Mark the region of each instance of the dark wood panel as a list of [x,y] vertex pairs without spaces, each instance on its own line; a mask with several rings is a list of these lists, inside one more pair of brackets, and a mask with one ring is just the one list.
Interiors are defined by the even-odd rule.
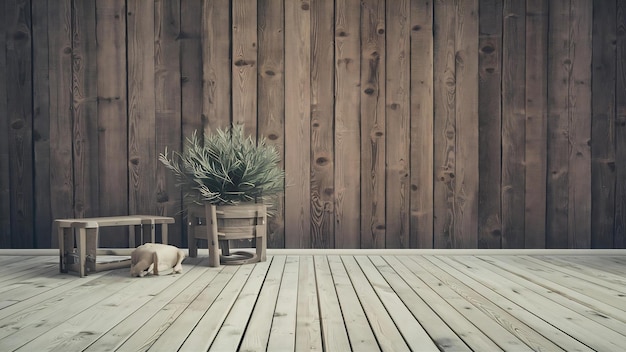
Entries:
[[524,248],[544,248],[546,244],[546,199],[547,167],[547,71],[548,53],[548,0],[528,0],[526,8],[526,86],[526,123],[525,160],[526,164],[525,201]]
[[334,219],[334,121],[333,117],[334,95],[334,34],[333,30],[334,20],[334,1],[329,0],[311,2],[311,239],[313,248],[334,248],[335,244]]
[[[166,146],[172,149],[180,150],[182,146],[181,137],[181,88],[180,53],[181,45],[178,39],[180,35],[180,0],[156,1],[155,16],[155,52],[154,57],[155,67],[155,86],[156,106],[155,111],[156,145],[157,153],[163,152]],[[175,224],[169,227],[170,244],[180,246],[182,239],[182,225],[183,220],[181,216],[182,194],[180,189],[176,187],[177,182],[173,174],[157,161],[156,170],[156,214],[175,218]]]
[[335,5],[335,75],[336,79],[335,126],[335,233],[342,235],[336,237],[335,246],[339,248],[360,248],[360,158],[356,157],[360,154],[360,62],[360,1],[354,0],[338,0]]
[[592,248],[613,248],[613,238],[615,207],[615,131],[615,112],[616,54],[615,50],[616,32],[616,2],[602,1],[593,3],[593,11],[594,15],[593,28],[592,90],[591,160],[592,158],[591,191],[592,200],[591,217]]
[[12,34],[6,39],[6,82],[11,82],[11,88],[6,90],[7,110],[9,121],[8,137],[9,151],[11,235],[11,243],[14,248],[28,248],[34,246],[34,231],[33,227],[34,207],[32,153],[32,128],[33,124],[32,107],[32,74],[31,70],[32,60],[31,54],[32,44],[30,1],[26,0],[14,0],[5,2],[7,32]]
[[[203,5],[203,0],[180,0],[181,7],[180,12],[180,33],[179,38],[180,42],[181,98],[181,124],[182,142],[196,131],[202,131],[203,75],[201,74],[203,65],[202,60],[202,46],[201,41]],[[187,230],[185,214],[183,214],[182,225],[183,227],[181,245],[185,247],[188,246],[186,230]]]
[[525,142],[526,138],[525,127],[526,118],[525,107],[525,59],[525,49],[526,41],[525,28],[526,10],[524,1],[504,0],[503,10],[505,15],[503,24],[502,63],[502,187],[502,248],[524,248],[525,200]]
[[96,35],[96,6],[95,1],[74,1],[72,12],[72,91],[73,131],[72,135],[73,147],[74,187],[74,217],[81,217],[98,216],[100,212],[99,207],[99,182],[98,161],[99,157],[98,144],[97,87],[97,58]]
[[52,218],[64,218],[73,217],[73,200],[74,196],[73,183],[72,142],[71,81],[72,77],[71,52],[71,1],[59,1],[54,3],[48,2],[48,22],[50,30],[48,31],[49,49],[49,83],[50,105],[49,109],[50,119],[50,183],[51,191],[50,202]]
[[410,54],[410,5],[408,0],[400,0],[392,2],[387,2],[386,15],[386,30],[387,34],[386,57],[386,117],[385,121],[386,135],[386,199],[385,203],[386,215],[386,248],[410,248],[409,229],[410,183],[410,105],[409,101],[410,81]]
[[411,68],[410,77],[410,113],[411,117],[410,128],[410,248],[433,248],[433,172],[434,168],[433,161],[433,125],[434,121],[433,98],[433,2],[426,0],[411,0],[410,5],[410,26],[411,30],[410,47],[410,61]]
[[231,33],[230,26],[230,0],[203,1],[201,38],[202,52],[202,76],[203,80],[202,93],[202,122],[205,133],[210,133],[211,129],[228,127],[231,122],[231,71],[230,48]]
[[257,3],[244,0],[232,0],[232,104],[232,109],[233,123],[244,124],[246,133],[256,138],[257,132],[257,44]]
[[616,74],[617,80],[615,88],[616,96],[616,104],[615,143],[616,153],[615,157],[616,163],[616,188],[615,223],[613,245],[614,248],[626,248],[626,143],[626,2],[621,0],[617,2],[617,10],[616,31],[617,35],[616,48]]
[[386,210],[386,104],[385,100],[386,94],[386,34],[385,1],[372,0],[362,2],[361,15],[361,93],[360,97],[361,101],[360,113],[361,117],[361,149],[360,153],[361,163],[361,221],[360,248],[385,248],[386,224],[385,214]]
[[479,65],[478,69],[479,81],[478,97],[479,107],[479,164],[480,174],[479,179],[478,240],[478,248],[501,248],[502,236],[501,193],[502,164],[501,138],[502,128],[501,92],[502,68],[502,40],[503,4],[501,0],[482,0],[479,4]]
[[0,14],[0,248],[11,248],[11,209],[10,194],[11,190],[10,183],[10,164],[9,141],[9,120],[8,111],[7,90],[11,88],[12,83],[8,81],[7,77],[6,52],[7,37],[5,34],[8,29],[8,13],[6,10],[6,1],[0,7],[3,11]]
[[203,72],[203,59],[201,38],[202,28],[202,17],[203,13],[202,8],[203,0],[180,0],[180,33],[179,37],[180,45],[181,113],[182,137],[191,136],[193,132],[202,130],[203,75],[198,73]]
[[548,91],[548,122],[547,169],[548,173],[546,203],[546,244],[547,248],[568,247],[568,207],[569,171],[568,162],[569,158],[568,99],[569,80],[571,72],[571,61],[569,55],[570,30],[569,1],[556,0],[550,1],[549,14],[550,28],[549,32]]
[[591,137],[592,95],[591,91],[592,35],[592,23],[593,5],[592,0],[571,1],[570,8],[570,41],[569,56],[571,63],[571,76],[568,89],[568,116],[570,148],[569,153],[569,190],[568,228],[569,238],[568,243],[570,248],[590,248],[591,243]]
[[[124,0],[96,2],[97,40],[97,80],[98,102],[97,108],[98,124],[98,140],[99,208],[99,216],[127,215],[129,211],[128,162],[128,134],[126,54],[126,9]],[[101,246],[122,247],[127,245],[126,234],[122,231],[117,231],[110,229],[102,229]]]
[[455,66],[456,51],[455,47],[456,21],[456,15],[455,2],[450,0],[434,2],[434,67],[433,71],[434,77],[434,175],[434,244],[434,248],[452,248],[456,245],[453,240],[455,223],[453,218],[454,202],[454,181],[456,165],[455,143],[456,137],[456,117],[455,112],[456,99]]
[[456,78],[456,103],[455,107],[456,131],[455,151],[456,155],[456,170],[454,174],[454,204],[453,213],[455,225],[452,242],[456,248],[476,248],[478,243],[477,237],[478,225],[479,147],[478,129],[479,125],[478,112],[478,27],[478,0],[458,1],[457,7],[456,24],[455,58],[456,64],[455,74]]
[[[35,244],[36,248],[49,248],[58,242],[56,234],[51,233],[50,228],[52,223],[50,201],[51,192],[50,185],[50,113],[49,109],[50,103],[48,74],[49,70],[48,19],[48,6],[47,1],[39,0],[33,0],[31,5],[32,17],[33,47],[32,53],[33,63],[33,145],[34,169],[34,190],[35,216],[34,220]],[[5,96],[1,91],[0,96]],[[0,66],[4,67],[1,61]],[[0,54],[4,60],[4,55]],[[8,203],[8,193],[6,199]]]
[[[257,122],[259,135],[267,138],[267,142],[275,146],[283,158],[280,165],[284,168],[285,116],[284,36],[284,0],[260,0],[258,4],[258,68],[259,72],[258,83],[258,113]],[[285,222],[284,195],[280,195],[275,201],[274,215],[268,219],[268,248],[283,248],[285,244]]]
[[155,99],[155,2],[151,1],[132,2],[128,3],[127,17],[128,97],[128,120],[129,196],[129,213],[133,214],[156,213],[156,187],[155,180],[157,156],[155,149],[156,136],[155,113],[156,104]]
[[310,131],[311,125],[310,89],[311,85],[310,70],[311,45],[310,38],[310,28],[311,20],[310,5],[308,1],[285,1],[285,78],[285,92],[291,98],[285,100],[285,167],[286,175],[285,208],[285,246],[291,248],[309,248],[311,244],[310,229],[311,225],[310,196],[310,164],[311,146],[310,141],[311,135]]

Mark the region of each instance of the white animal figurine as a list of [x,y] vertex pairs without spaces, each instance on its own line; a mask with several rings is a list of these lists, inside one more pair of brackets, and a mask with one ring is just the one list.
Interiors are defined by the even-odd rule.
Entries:
[[131,265],[130,272],[132,277],[143,277],[151,272],[155,275],[159,275],[159,272],[167,271],[169,269],[173,269],[172,273],[182,273],[182,262],[185,257],[185,253],[181,250],[174,246],[164,244],[152,243],[146,243],[133,250],[131,254]]

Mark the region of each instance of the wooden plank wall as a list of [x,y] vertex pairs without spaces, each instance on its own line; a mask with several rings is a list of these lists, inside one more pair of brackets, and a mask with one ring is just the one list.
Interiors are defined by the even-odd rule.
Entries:
[[[180,150],[185,137],[197,129],[205,133],[240,122],[254,138],[264,137],[281,151],[288,184],[270,223],[269,246],[293,248],[625,248],[626,242],[626,3],[622,0],[436,0],[109,0],[5,0],[0,9],[0,248],[55,247],[57,241],[50,228],[53,218],[149,213],[173,215],[177,221],[170,231],[173,245],[186,246],[184,219],[180,214],[182,194],[156,157],[167,147]],[[124,233],[108,230],[102,245],[124,246]]]

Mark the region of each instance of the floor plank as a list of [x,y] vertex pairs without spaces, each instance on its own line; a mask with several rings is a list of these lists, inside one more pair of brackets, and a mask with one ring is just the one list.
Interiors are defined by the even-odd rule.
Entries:
[[58,272],[58,256],[42,255],[30,250],[27,255],[9,255],[5,249],[0,258],[0,309],[0,351],[357,351],[484,351],[513,350],[615,351],[626,345],[626,251],[475,251],[323,251],[268,251],[268,260],[257,264],[209,267],[206,255],[184,260],[182,274],[132,278],[127,268],[93,273],[83,278]]
[[574,336],[590,348],[602,351],[608,351],[619,350],[625,343],[624,336],[604,327],[572,309],[577,303],[560,297],[558,293],[528,281],[475,257],[464,257],[460,259],[465,264],[464,272],[481,281],[488,284],[495,291],[520,305],[534,314],[540,316],[554,326],[558,327],[570,336]]
[[357,288],[351,282],[345,267],[339,256],[328,256],[327,258],[335,286],[342,313],[352,350],[357,351],[380,351],[376,338],[368,320],[362,305],[361,305],[356,292]]
[[286,260],[281,285],[279,289],[275,313],[267,349],[271,351],[290,351],[295,350],[296,325],[297,319],[296,315],[297,311],[298,281],[299,267],[299,257],[293,256],[289,256]]
[[256,306],[251,316],[244,336],[239,350],[243,352],[265,351],[269,338],[277,300],[278,293],[286,260],[286,256],[279,256],[273,258],[266,278],[256,303]]
[[382,351],[409,351],[408,345],[381,301],[379,300],[373,287],[359,267],[355,257],[351,256],[342,256],[342,260],[353,286],[357,288],[356,292],[359,299],[380,347]]

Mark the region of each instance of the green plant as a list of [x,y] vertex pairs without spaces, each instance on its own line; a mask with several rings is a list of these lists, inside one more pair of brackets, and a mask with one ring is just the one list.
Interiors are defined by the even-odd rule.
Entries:
[[195,203],[207,202],[218,205],[232,205],[242,202],[261,201],[266,203],[267,199],[283,192],[285,175],[279,164],[281,159],[279,154],[275,147],[266,143],[264,138],[254,141],[250,136],[246,137],[242,125],[234,125],[230,128],[224,129],[218,129],[209,135],[205,136],[202,143],[196,132],[186,139],[185,147],[182,152],[172,151],[171,156],[166,148],[164,153],[159,155],[159,159],[168,169],[172,171],[185,192],[186,200]]

